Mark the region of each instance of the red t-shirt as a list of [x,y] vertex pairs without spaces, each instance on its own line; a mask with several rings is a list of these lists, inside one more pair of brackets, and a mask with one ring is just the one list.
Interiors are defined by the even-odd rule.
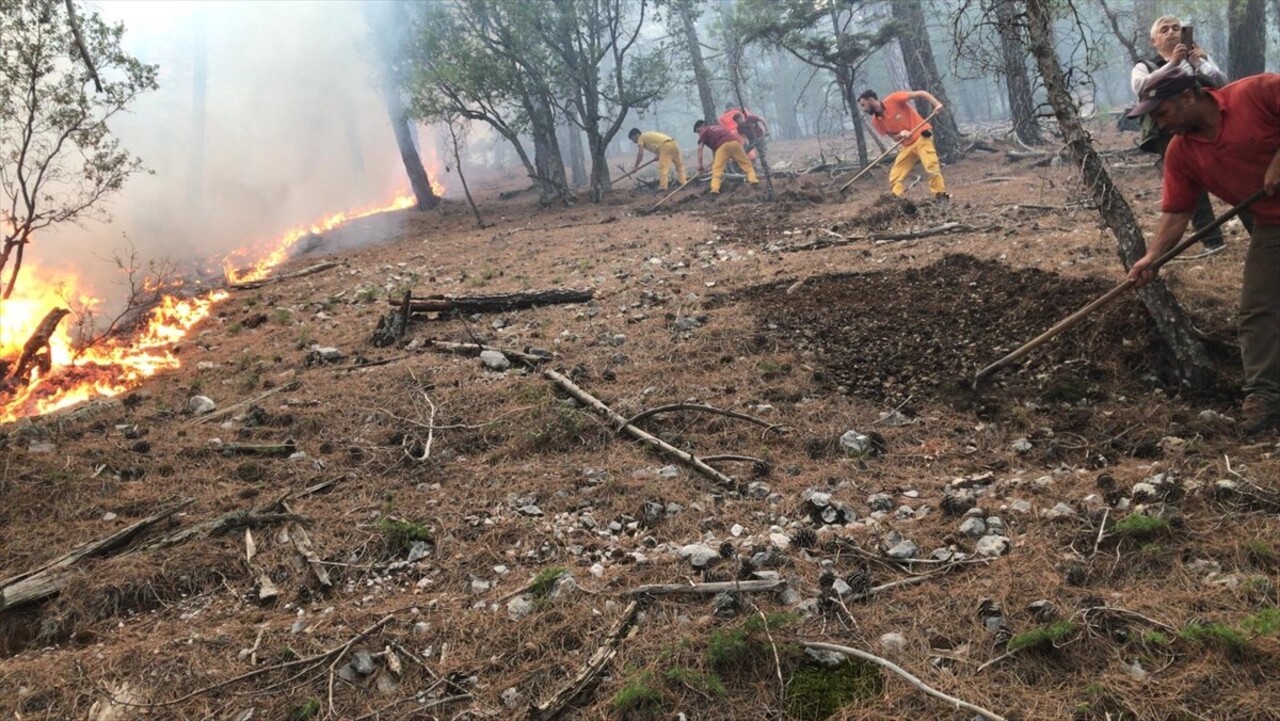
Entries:
[[[925,121],[914,108],[909,95],[906,91],[897,91],[886,96],[881,102],[884,107],[884,115],[871,115],[873,126],[882,134],[892,137],[905,130],[912,130]],[[904,147],[912,144],[919,139],[921,132],[932,129],[930,124],[925,123],[902,143]]]
[[[1171,213],[1192,213],[1201,190],[1205,190],[1231,204],[1237,204],[1262,187],[1266,169],[1280,147],[1280,74],[1271,73],[1252,76],[1206,92],[1215,100],[1222,113],[1216,139],[1209,140],[1193,135],[1176,135],[1168,146],[1164,164],[1162,210]],[[1253,204],[1250,210],[1261,225],[1280,225],[1280,195],[1264,197]]]
[[699,144],[706,146],[715,152],[722,145],[727,142],[741,142],[740,137],[734,132],[724,127],[716,125],[705,125],[699,133]]

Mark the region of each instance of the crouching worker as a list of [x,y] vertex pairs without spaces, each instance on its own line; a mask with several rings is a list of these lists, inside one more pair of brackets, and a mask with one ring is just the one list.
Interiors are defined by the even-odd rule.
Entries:
[[629,137],[638,147],[637,155],[632,169],[633,173],[638,170],[645,151],[651,151],[658,159],[658,190],[663,191],[668,189],[670,168],[674,164],[679,184],[684,185],[687,181],[682,156],[677,143],[673,138],[657,131],[642,132],[637,128],[632,128],[629,132]]
[[704,172],[703,147],[711,148],[713,155],[710,188],[712,194],[719,194],[727,162],[732,160],[746,176],[746,182],[751,185],[757,184],[758,180],[751,162],[744,150],[740,137],[734,132],[722,126],[707,124],[705,120],[697,120],[693,129],[698,135],[698,173]]

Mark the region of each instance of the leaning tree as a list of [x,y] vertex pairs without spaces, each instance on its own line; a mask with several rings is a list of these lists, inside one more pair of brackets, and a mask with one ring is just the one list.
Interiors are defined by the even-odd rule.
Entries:
[[121,188],[130,176],[142,170],[141,160],[124,149],[109,128],[109,122],[130,106],[139,94],[156,87],[156,67],[142,63],[122,50],[123,24],[107,25],[96,11],[87,11],[66,0],[0,0],[0,263],[0,276],[9,275],[3,284],[3,299],[11,297],[22,265],[25,249],[38,231],[60,224],[106,217],[102,201]]

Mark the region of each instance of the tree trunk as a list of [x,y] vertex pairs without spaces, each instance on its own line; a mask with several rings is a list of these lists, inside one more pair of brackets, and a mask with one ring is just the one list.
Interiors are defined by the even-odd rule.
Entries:
[[[931,122],[936,146],[940,160],[945,163],[955,162],[961,155],[960,135],[954,115],[953,109],[935,62],[920,0],[896,0],[891,3],[894,18],[902,24],[902,29],[897,38],[913,89],[927,90],[943,104],[945,110],[934,117]],[[931,108],[920,107],[922,117],[927,116]]]
[[581,131],[572,117],[567,116],[562,128],[563,145],[567,145],[568,151],[571,180],[573,187],[580,188],[587,184],[587,176],[581,138]]
[[[1128,268],[1146,252],[1144,239],[1130,206],[1115,186],[1082,124],[1077,107],[1068,89],[1064,73],[1055,51],[1051,33],[1050,0],[1025,0],[1027,11],[1029,50],[1035,59],[1068,149],[1075,163],[1081,168],[1084,187],[1089,190],[1105,223],[1116,236],[1124,268]],[[1204,385],[1217,376],[1214,365],[1196,331],[1174,295],[1162,281],[1158,279],[1138,292],[1160,334],[1172,351],[1182,380],[1193,385]]]
[[391,123],[402,160],[417,202],[415,207],[420,211],[434,209],[439,205],[440,199],[434,194],[427,174],[412,140],[410,126],[411,122],[397,89],[388,89],[384,94]]
[[995,6],[1002,51],[1004,73],[1014,130],[1021,143],[1032,146],[1041,144],[1042,140],[1026,66],[1026,49],[1019,26],[1014,15],[1014,8],[1008,2],[1000,2]]
[[1234,80],[1265,72],[1265,55],[1266,41],[1264,0],[1228,0],[1229,51],[1227,73],[1228,77]]
[[859,161],[860,165],[865,167],[870,162],[860,109],[856,100],[856,93],[853,83],[853,72],[847,68],[837,71],[837,80],[841,89],[843,101],[851,117],[854,130]]
[[699,96],[704,119],[710,122],[717,117],[716,106],[709,76],[702,54],[700,41],[697,32],[691,0],[680,0],[674,4],[676,11],[680,18]]

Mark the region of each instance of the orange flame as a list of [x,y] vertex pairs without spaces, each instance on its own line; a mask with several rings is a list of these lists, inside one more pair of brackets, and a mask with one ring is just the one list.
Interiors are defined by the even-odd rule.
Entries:
[[[77,354],[70,327],[74,325],[68,317],[48,340],[48,373],[35,372],[26,386],[19,380],[10,388],[0,387],[0,424],[24,417],[44,414],[96,397],[111,397],[128,391],[156,373],[181,367],[172,348],[213,311],[214,307],[231,295],[219,289],[188,299],[166,294],[150,312],[138,332],[127,338],[116,337],[102,340]],[[28,261],[12,297],[0,303],[0,357],[11,363],[0,372],[2,380],[17,363],[25,344],[50,310],[72,304],[88,309],[103,305],[101,300],[85,295],[73,295],[79,280],[71,274],[54,283],[46,279],[52,277]],[[248,271],[235,273],[228,258],[223,260],[229,282],[262,279],[288,258],[290,249],[308,233],[328,231],[356,218],[413,206],[416,201],[412,195],[400,194],[389,204],[371,209],[332,214],[308,226],[289,230],[264,249]],[[444,189],[433,182],[435,191],[441,195]],[[242,249],[231,255],[249,256]]]

